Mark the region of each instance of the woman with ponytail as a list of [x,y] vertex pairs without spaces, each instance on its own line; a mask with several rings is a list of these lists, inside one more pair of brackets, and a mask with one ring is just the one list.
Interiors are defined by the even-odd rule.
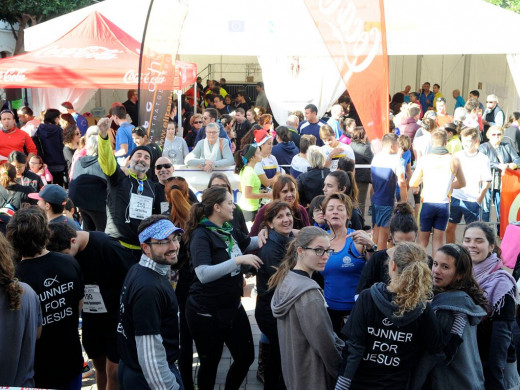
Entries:
[[323,292],[319,286],[311,277],[315,271],[323,271],[331,253],[329,234],[317,227],[304,227],[290,244],[282,263],[269,281],[269,289],[276,289],[270,305],[277,322],[283,378],[287,389],[332,389],[337,376],[339,363],[341,362],[340,351],[343,344],[333,331],[331,322],[327,311]]
[[388,250],[389,257],[388,268],[390,284],[378,283],[361,293],[342,332],[346,337],[346,344],[343,350],[343,359],[336,389],[393,389],[397,390],[406,389],[411,372],[418,358],[425,349],[435,354],[442,351],[440,332],[435,315],[428,301],[432,296],[432,279],[430,270],[427,264],[427,255],[421,247],[413,243],[403,242]]
[[[441,326],[444,344],[448,345],[445,349],[446,359],[440,361],[430,354],[424,355],[415,371],[412,389],[446,389],[450,388],[484,390],[484,377],[477,344],[477,324],[485,317],[488,303],[484,292],[479,286],[473,275],[472,261],[469,253],[464,247],[454,244],[448,244],[439,248],[434,256],[432,271],[434,291],[435,295],[431,303],[432,308],[435,312]],[[457,328],[452,326],[456,319],[462,317],[463,326]]]
[[0,383],[7,386],[22,387],[34,387],[34,371],[33,367],[34,362],[36,339],[40,336],[42,323],[40,305],[37,295],[30,286],[15,279],[15,268],[13,260],[13,250],[3,234],[0,234],[0,344],[2,351],[0,355]]
[[[172,266],[171,279],[173,283],[178,278],[175,288],[175,292],[179,307],[179,340],[180,352],[178,360],[179,371],[181,375],[185,390],[194,390],[192,369],[193,361],[193,339],[189,330],[186,319],[185,311],[188,294],[193,278],[193,272],[190,267],[187,244],[181,239],[178,255],[178,260],[176,264]],[[174,224],[174,225],[185,229],[189,216],[191,205],[189,201],[189,188],[185,179],[181,177],[171,177],[166,180],[165,187],[165,193],[169,206],[169,210],[164,213]]]
[[517,369],[515,352],[512,341],[512,330],[515,319],[515,302],[518,297],[516,281],[508,272],[502,269],[503,263],[501,256],[501,251],[496,242],[497,237],[492,227],[482,222],[471,222],[465,229],[463,239],[463,246],[469,251],[473,265],[473,272],[480,287],[486,292],[488,301],[487,310],[489,314],[478,326],[477,331],[478,347],[483,368],[486,389],[510,389],[518,385],[519,381]]
[[261,181],[258,175],[255,171],[255,165],[262,161],[262,155],[259,147],[255,144],[247,144],[242,150],[235,154],[235,173],[240,175],[240,189],[242,195],[238,203],[242,210],[246,221],[254,221],[255,217],[260,205],[260,199],[267,198],[272,200],[272,193],[268,192],[263,193],[260,191]]
[[255,356],[252,334],[247,315],[241,303],[241,298],[243,291],[243,273],[240,266],[259,268],[262,262],[256,255],[242,254],[249,250],[254,250],[259,247],[257,237],[250,237],[233,228],[229,222],[233,219],[234,204],[232,194],[224,187],[212,187],[204,190],[201,202],[193,205],[185,228],[185,240],[189,248],[190,262],[195,274],[186,304],[186,317],[189,329],[195,342],[200,361],[198,373],[198,389],[203,390],[213,390],[219,362],[221,358],[224,342],[230,351],[233,361],[226,377],[226,389],[238,390],[246,376]]

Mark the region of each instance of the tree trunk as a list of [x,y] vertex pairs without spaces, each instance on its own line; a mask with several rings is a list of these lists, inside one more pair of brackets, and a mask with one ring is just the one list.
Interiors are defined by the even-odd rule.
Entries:
[[35,19],[30,15],[26,14],[22,14],[21,18],[18,19],[19,26],[18,31],[19,32],[15,35],[16,41],[14,55],[21,54],[25,52],[24,47],[24,30],[27,26],[28,21]]

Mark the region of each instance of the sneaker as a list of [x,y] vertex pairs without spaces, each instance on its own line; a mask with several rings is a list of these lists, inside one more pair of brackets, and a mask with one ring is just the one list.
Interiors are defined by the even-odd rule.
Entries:
[[94,370],[89,366],[88,362],[84,362],[83,368],[82,371],[82,379],[88,378],[94,375]]

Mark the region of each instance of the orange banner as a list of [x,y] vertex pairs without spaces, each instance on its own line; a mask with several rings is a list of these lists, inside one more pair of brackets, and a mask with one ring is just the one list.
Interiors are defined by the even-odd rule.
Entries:
[[520,170],[513,170],[507,169],[502,177],[502,183],[500,207],[500,237],[504,237],[505,231],[509,223],[520,221]]
[[383,0],[304,0],[309,11],[312,16],[326,46],[340,73],[365,129],[371,140],[379,139],[389,130],[389,75]]

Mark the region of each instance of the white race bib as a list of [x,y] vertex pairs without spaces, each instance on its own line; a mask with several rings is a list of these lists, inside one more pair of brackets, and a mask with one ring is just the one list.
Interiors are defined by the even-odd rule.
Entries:
[[138,219],[142,220],[152,215],[153,202],[153,198],[148,196],[140,195],[132,193],[131,195],[129,209],[129,214],[130,218]]
[[167,202],[161,202],[160,205],[161,210],[161,214],[162,214],[168,211],[169,207],[169,203]]
[[105,305],[98,285],[85,285],[84,291],[84,295],[83,312],[88,313],[96,314],[107,313],[107,310]]

